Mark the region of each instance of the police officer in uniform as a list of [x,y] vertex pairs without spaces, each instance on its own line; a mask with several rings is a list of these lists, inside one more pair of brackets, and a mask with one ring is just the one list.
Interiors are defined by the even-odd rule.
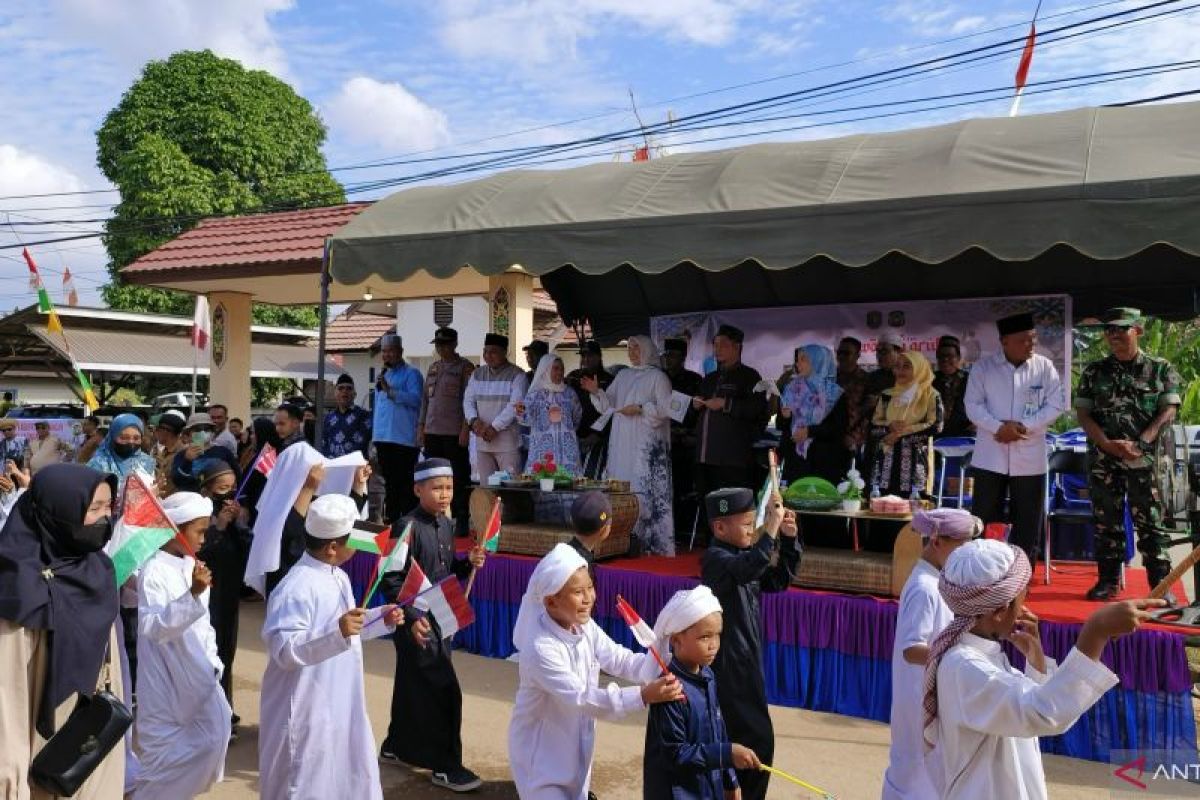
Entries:
[[1181,404],[1179,375],[1168,361],[1141,352],[1137,341],[1143,332],[1143,316],[1137,308],[1112,308],[1100,316],[1110,355],[1085,367],[1073,402],[1089,441],[1089,489],[1096,529],[1095,547],[1100,579],[1087,594],[1088,600],[1107,601],[1119,593],[1120,572],[1125,550],[1123,500],[1128,502],[1149,583],[1153,587],[1171,571],[1171,564],[1165,551],[1170,538],[1159,529],[1163,517],[1152,467],[1152,455],[1161,430],[1172,423]]
[[425,387],[418,419],[418,442],[427,458],[445,458],[451,463],[454,474],[454,491],[452,510],[457,536],[466,535],[469,527],[469,485],[471,473],[469,454],[469,430],[463,408],[463,397],[474,368],[474,364],[457,353],[458,335],[455,329],[443,326],[437,330],[432,341],[439,359],[430,366],[425,379]]

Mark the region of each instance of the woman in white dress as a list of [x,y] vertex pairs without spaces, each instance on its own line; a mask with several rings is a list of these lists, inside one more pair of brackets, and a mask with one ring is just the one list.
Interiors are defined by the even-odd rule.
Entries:
[[595,378],[581,378],[581,386],[589,393],[593,405],[601,412],[613,410],[606,476],[612,479],[629,481],[633,492],[637,494],[640,508],[639,519],[634,531],[645,552],[662,555],[674,555],[674,534],[670,453],[670,403],[672,395],[670,380],[660,368],[658,350],[648,336],[633,336],[628,341],[629,368],[620,371],[607,389],[601,390]]

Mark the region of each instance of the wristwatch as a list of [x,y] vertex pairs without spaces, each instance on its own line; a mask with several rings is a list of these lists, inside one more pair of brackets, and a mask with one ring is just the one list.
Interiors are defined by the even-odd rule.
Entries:
[[1136,440],[1139,448],[1143,454],[1151,454],[1153,451],[1155,446],[1153,442],[1147,442],[1138,437]]

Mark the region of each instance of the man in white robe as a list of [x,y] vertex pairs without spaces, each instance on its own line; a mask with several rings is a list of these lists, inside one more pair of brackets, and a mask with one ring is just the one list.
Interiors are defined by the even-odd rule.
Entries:
[[138,700],[135,731],[135,748],[141,769],[131,789],[134,800],[183,800],[205,792],[222,779],[230,732],[231,711],[219,683],[222,668],[208,611],[211,577],[205,567],[185,552],[200,548],[213,511],[212,501],[192,492],[179,492],[163,500],[164,509],[181,533],[146,562],[138,578]]
[[[649,653],[636,654],[613,642],[590,617],[595,595],[585,560],[567,544],[557,544],[534,570],[520,607],[512,638],[519,651],[519,685],[508,733],[509,761],[516,789],[522,800],[587,800],[597,718],[614,719],[645,707],[648,703],[672,701],[683,694],[675,676],[660,677],[658,664]],[[599,671],[642,684],[622,688],[611,682],[606,688],[599,685]]]
[[953,619],[953,613],[941,598],[938,588],[940,571],[949,555],[958,547],[981,533],[982,522],[966,510],[940,508],[915,514],[911,526],[926,540],[922,554],[901,591],[892,657],[891,747],[889,765],[885,774],[882,795],[883,800],[936,800],[937,795],[924,765],[922,710],[924,670],[931,642]]
[[[1104,606],[1086,620],[1075,646],[1060,665],[1043,654],[1036,619],[1023,605],[1032,571],[1025,553],[1015,546],[992,540],[976,540],[960,547],[947,559],[938,588],[956,617],[932,643],[925,679],[925,739],[933,748],[927,763],[939,797],[948,800],[974,800],[993,797],[1008,800],[1045,800],[1047,793],[1037,736],[1064,733],[1119,680],[1099,659],[1109,639],[1135,631],[1149,616],[1147,609],[1163,607],[1163,600],[1125,601]],[[1027,657],[1024,675],[1011,665],[1000,645],[1007,638]]]
[[261,689],[259,746],[260,796],[265,800],[316,798],[382,800],[375,744],[366,708],[360,635],[368,638],[386,633],[402,618],[400,610],[390,605],[369,612],[356,608],[348,576],[339,566],[354,554],[345,543],[360,510],[350,497],[326,494],[313,500],[305,517],[306,551],[270,595],[262,636],[269,658]]

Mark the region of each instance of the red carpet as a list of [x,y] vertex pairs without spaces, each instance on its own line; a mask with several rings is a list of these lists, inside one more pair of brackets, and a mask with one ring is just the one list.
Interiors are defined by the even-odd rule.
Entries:
[[[1035,569],[1034,578],[1026,605],[1039,617],[1048,621],[1068,623],[1082,623],[1100,604],[1085,600],[1085,593],[1095,583],[1097,575],[1095,564],[1090,562],[1055,562],[1051,575],[1051,586],[1044,585],[1044,566],[1039,562]],[[671,577],[699,577],[699,563],[703,550],[699,549],[691,552],[681,551],[676,557],[650,556],[611,559],[601,562],[602,568],[633,571]],[[1118,599],[1133,599],[1147,596],[1150,590],[1144,569],[1137,567],[1126,568],[1126,587]],[[1167,624],[1152,624],[1149,628],[1179,633],[1181,628]],[[1186,597],[1182,584],[1177,584],[1174,591],[1178,599]],[[793,591],[828,593],[823,590],[793,587]],[[895,602],[895,598],[877,598],[884,602]]]

